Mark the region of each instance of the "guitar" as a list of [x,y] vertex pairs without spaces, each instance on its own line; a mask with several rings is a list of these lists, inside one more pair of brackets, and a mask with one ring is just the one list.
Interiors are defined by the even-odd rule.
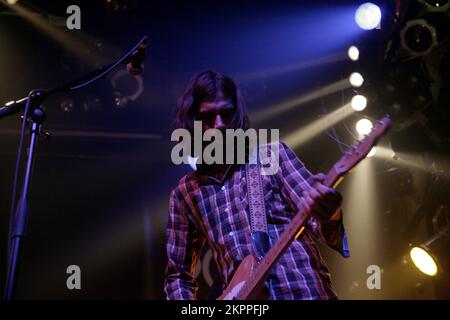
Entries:
[[[217,300],[252,300],[264,298],[265,294],[262,290],[268,274],[272,267],[285,250],[301,233],[304,229],[304,224],[310,217],[308,213],[302,210],[294,216],[293,220],[274,245],[260,262],[252,255],[246,256],[236,270],[229,284],[222,294]],[[334,187],[340,179],[363,159],[364,159],[383,134],[387,131],[391,124],[390,116],[385,116],[383,119],[379,120],[371,132],[349,150],[345,154],[332,168],[327,174],[323,184],[330,187]]]

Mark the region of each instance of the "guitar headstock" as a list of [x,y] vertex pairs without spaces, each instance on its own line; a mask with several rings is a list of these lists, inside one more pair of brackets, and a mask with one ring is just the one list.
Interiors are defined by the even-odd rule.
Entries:
[[384,135],[391,125],[391,119],[387,114],[385,117],[377,121],[376,124],[368,135],[367,135],[349,150],[345,154],[335,165],[334,167],[338,175],[341,176],[350,170],[355,166],[363,159],[365,158],[375,144],[376,144],[380,137]]

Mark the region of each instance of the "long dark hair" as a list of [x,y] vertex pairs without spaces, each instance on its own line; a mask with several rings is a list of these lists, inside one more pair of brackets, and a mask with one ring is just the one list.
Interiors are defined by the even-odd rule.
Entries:
[[213,70],[206,70],[195,75],[191,78],[177,104],[175,124],[176,128],[183,128],[192,131],[195,117],[201,103],[205,101],[212,101],[219,97],[229,99],[233,104],[235,109],[235,113],[227,127],[231,129],[236,129],[240,128],[246,131],[249,127],[249,120],[246,111],[245,103],[241,93],[235,82],[229,77],[223,74]]

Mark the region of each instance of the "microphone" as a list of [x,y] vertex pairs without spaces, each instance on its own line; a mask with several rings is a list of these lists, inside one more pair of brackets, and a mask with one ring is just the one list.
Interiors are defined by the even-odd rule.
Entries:
[[130,57],[125,60],[127,70],[129,74],[135,76],[140,74],[143,72],[144,66],[143,62],[144,62],[146,55],[146,49],[148,45],[149,41],[148,37],[144,37],[144,38],[141,43],[138,47],[130,56]]

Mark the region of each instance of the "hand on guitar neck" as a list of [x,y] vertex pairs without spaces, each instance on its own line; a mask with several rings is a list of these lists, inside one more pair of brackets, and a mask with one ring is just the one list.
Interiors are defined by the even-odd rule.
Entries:
[[321,223],[326,223],[340,219],[340,211],[339,209],[342,202],[342,195],[334,189],[324,184],[326,177],[322,172],[312,177],[313,183],[310,187],[303,192],[303,198],[301,198],[301,206],[306,212],[310,212],[311,216]]

